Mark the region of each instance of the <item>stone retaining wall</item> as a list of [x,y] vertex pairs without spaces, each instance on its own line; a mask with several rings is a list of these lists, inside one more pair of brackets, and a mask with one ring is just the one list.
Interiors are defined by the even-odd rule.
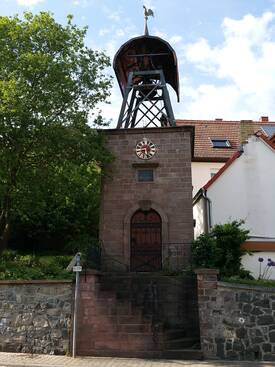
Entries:
[[254,360],[275,361],[275,289],[255,286],[217,282],[217,271],[210,269],[200,269],[197,270],[200,325],[201,343],[205,358],[217,358],[233,360]]
[[69,350],[70,329],[72,310],[72,281],[53,281],[0,281],[0,351],[9,352],[41,353],[56,354],[66,354]]

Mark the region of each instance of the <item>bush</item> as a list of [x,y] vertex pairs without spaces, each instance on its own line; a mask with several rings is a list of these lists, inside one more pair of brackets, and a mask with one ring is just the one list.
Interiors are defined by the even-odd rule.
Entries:
[[[232,277],[230,276],[239,275],[244,278],[244,271],[241,266],[241,256],[248,251],[241,249],[241,245],[248,237],[249,231],[241,228],[245,221],[233,221],[233,222],[220,225],[215,225],[208,234],[203,234],[197,239],[193,241],[191,251],[192,249],[192,260],[194,266],[198,267],[215,268],[219,269],[221,276]],[[246,276],[249,276],[248,272]]]
[[0,259],[0,280],[16,280],[49,279],[70,279],[74,276],[72,273],[65,270],[70,261],[72,257],[70,256],[42,256],[26,254],[19,254],[14,251],[6,250],[1,254]]

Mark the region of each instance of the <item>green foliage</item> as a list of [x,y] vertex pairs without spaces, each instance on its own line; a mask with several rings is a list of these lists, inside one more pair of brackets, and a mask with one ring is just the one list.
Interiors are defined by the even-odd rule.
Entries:
[[191,249],[192,251],[192,257],[194,265],[197,266],[208,268],[215,268],[216,266],[216,259],[218,252],[216,241],[214,237],[210,234],[202,234],[194,241],[193,241]]
[[98,242],[98,240],[95,240],[90,234],[84,232],[80,233],[79,233],[71,238],[71,240],[67,242],[65,249],[71,253],[82,252],[80,253],[84,256],[90,247],[93,245],[94,241]]
[[102,136],[90,125],[98,126],[105,123],[97,108],[98,103],[104,102],[110,93],[111,79],[103,72],[110,64],[109,58],[104,54],[90,49],[84,45],[86,28],[80,29],[73,24],[71,15],[65,26],[58,24],[50,13],[42,12],[36,15],[25,13],[23,18],[0,16],[0,251],[8,241],[12,224],[36,238],[40,236],[58,236],[62,233],[66,233],[68,239],[93,226],[95,232],[97,227],[100,179],[105,165],[110,160],[110,156],[104,148]]
[[225,277],[221,278],[222,281],[231,283],[246,284],[260,286],[265,287],[269,287],[274,288],[275,286],[275,280],[257,279],[251,279],[251,275],[249,278],[244,278],[237,276],[233,276],[229,277]]
[[26,254],[28,255],[21,255],[15,252],[5,250],[0,257],[0,280],[21,280],[44,279],[72,279],[73,275],[65,270],[71,260],[71,256],[41,256]]
[[192,252],[193,264],[198,267],[215,268],[219,269],[221,276],[229,276],[239,275],[240,273],[244,274],[244,271],[241,267],[241,257],[246,251],[241,248],[241,244],[248,238],[249,231],[242,228],[244,221],[233,221],[233,222],[220,225],[215,225],[208,234],[203,234],[192,243]]

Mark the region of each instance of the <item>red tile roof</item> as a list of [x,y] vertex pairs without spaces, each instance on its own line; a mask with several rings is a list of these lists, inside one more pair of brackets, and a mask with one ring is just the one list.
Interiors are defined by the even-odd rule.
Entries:
[[[262,125],[266,124],[275,126],[275,122],[263,121],[252,121],[248,120],[236,121],[224,121],[220,119],[215,120],[177,120],[176,122],[178,126],[190,125],[195,126],[195,134],[194,161],[203,161],[226,162],[240,147],[242,142],[247,139],[248,136],[253,134],[260,130]],[[231,145],[231,148],[215,148],[212,146],[211,139],[228,139]]]
[[[203,186],[203,189],[206,190],[222,175],[225,170],[227,170],[230,165],[238,158],[242,155],[242,151],[238,151],[233,154],[233,156],[224,164],[226,165],[222,166],[218,172]],[[267,143],[270,148],[274,150],[275,150],[275,133],[272,137],[268,137],[262,132],[264,131],[260,130],[255,133],[255,135],[266,143]]]
[[270,138],[265,135],[260,129],[255,135],[264,141],[274,150],[275,150],[275,134],[271,137]]

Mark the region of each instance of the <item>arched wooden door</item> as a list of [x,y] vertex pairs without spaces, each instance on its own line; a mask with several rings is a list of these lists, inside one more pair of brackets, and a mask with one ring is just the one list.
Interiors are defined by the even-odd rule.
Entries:
[[131,250],[130,267],[131,271],[138,271],[143,272],[148,271],[159,271],[162,267],[162,255],[161,224],[161,216],[154,210],[152,209],[148,211],[137,210],[131,218]]

